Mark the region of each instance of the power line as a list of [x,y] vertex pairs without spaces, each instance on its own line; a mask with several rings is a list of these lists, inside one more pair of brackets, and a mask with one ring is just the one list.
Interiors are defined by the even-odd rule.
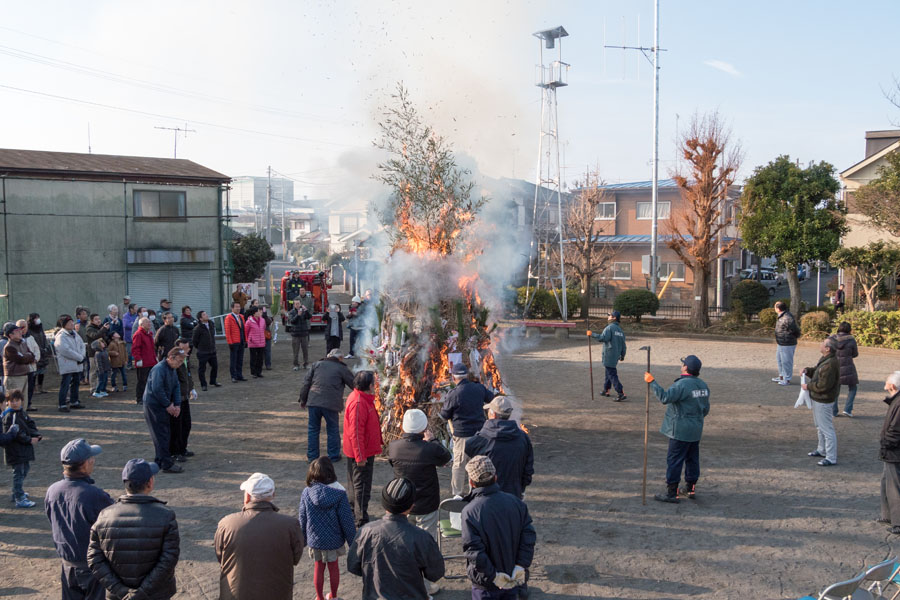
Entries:
[[69,102],[157,118],[162,118],[180,122],[187,122],[230,131],[298,141],[317,144],[356,148],[369,148],[369,146],[362,146],[331,141],[319,140],[256,130],[219,124],[206,121],[197,120],[134,109],[85,100],[44,92],[0,84],[0,88],[22,93],[49,98],[60,101]]
[[263,105],[242,102],[230,99],[131,77],[34,53],[4,45],[0,45],[0,54],[36,63],[55,68],[108,81],[142,88],[183,97],[241,107],[260,112],[300,119],[312,119],[353,125],[358,122],[308,113],[304,113]]

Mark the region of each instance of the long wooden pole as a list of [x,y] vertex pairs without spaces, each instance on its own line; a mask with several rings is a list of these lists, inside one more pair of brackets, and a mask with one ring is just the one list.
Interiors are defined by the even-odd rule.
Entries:
[[592,404],[595,398],[594,389],[594,384],[592,362],[592,345],[591,343],[592,331],[588,329],[587,332],[588,341],[589,359],[590,384],[591,394]]
[[[643,452],[643,465],[642,488],[642,505],[646,505],[647,470],[648,456],[649,423],[650,403],[650,384],[648,381],[647,386],[645,404],[645,418],[644,429]],[[647,372],[650,372],[650,356],[651,346],[645,346],[640,349],[647,351]]]

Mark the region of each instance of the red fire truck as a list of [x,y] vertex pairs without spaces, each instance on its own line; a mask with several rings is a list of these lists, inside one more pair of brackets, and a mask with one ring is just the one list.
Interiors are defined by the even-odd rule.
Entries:
[[[288,312],[293,308],[292,301],[297,297],[304,301],[303,297],[308,291],[311,295],[312,302],[310,327],[324,327],[323,317],[328,308],[328,291],[332,286],[326,271],[296,271],[285,271],[280,288],[282,320],[285,324]],[[302,287],[302,294],[298,295],[299,290],[298,279]],[[299,276],[292,281],[292,273]]]

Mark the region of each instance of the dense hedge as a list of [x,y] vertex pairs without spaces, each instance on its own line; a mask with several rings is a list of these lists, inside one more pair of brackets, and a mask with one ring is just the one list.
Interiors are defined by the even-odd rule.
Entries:
[[731,295],[732,301],[732,309],[736,308],[736,303],[740,303],[741,312],[749,318],[768,306],[769,302],[769,296],[768,289],[762,284],[753,280],[744,280],[737,284],[732,291]]
[[882,347],[894,349],[900,349],[900,311],[848,311],[838,318],[833,327],[835,332],[840,321],[846,321],[851,324],[852,332],[860,346]]
[[821,311],[804,313],[800,324],[803,335],[813,338],[823,339],[831,332],[831,317],[827,312]]
[[622,316],[627,316],[634,317],[638,323],[642,315],[647,314],[655,315],[659,307],[659,300],[656,295],[646,289],[630,289],[617,296],[614,301],[614,309],[620,312]]
[[773,308],[765,308],[759,311],[759,316],[760,324],[764,327],[770,328],[774,328],[776,322],[778,317],[777,311]]
[[[544,288],[540,288],[535,291],[535,296],[529,314],[530,317],[541,319],[560,319],[561,315],[559,309],[556,299],[550,291]],[[576,316],[581,306],[581,296],[577,290],[569,289],[567,292],[567,310],[570,318]],[[519,287],[516,291],[516,307],[521,310],[524,306],[526,297],[526,287]]]

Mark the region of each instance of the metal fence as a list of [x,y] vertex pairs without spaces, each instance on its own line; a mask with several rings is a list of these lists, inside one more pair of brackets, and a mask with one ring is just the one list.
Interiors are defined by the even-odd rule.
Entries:
[[[680,320],[681,319],[686,320],[690,318],[692,307],[691,305],[661,305],[658,310],[655,316],[645,314],[644,319],[660,318]],[[593,319],[598,318],[605,318],[608,313],[613,310],[613,303],[595,303],[590,304],[589,311],[589,317]],[[708,312],[710,320],[717,320],[722,318],[729,310],[724,307],[709,307]]]

